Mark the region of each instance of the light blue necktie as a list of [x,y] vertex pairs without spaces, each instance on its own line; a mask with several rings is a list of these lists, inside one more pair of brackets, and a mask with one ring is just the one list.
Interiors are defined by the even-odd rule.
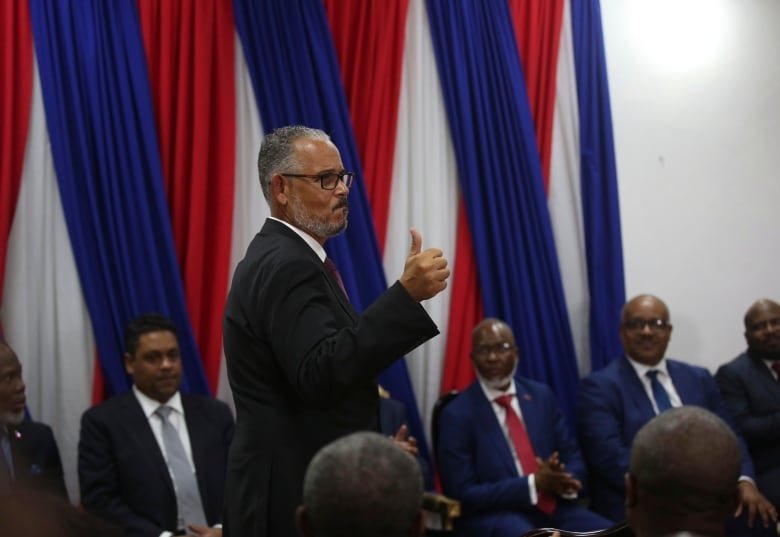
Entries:
[[653,394],[659,414],[673,407],[670,400],[668,394],[660,382],[657,377],[659,372],[658,370],[649,370],[646,374],[650,380]]
[[178,433],[169,420],[169,416],[173,408],[162,404],[155,412],[160,417],[162,424],[162,436],[167,458],[167,462],[175,483],[178,508],[179,529],[186,529],[187,524],[206,526],[206,522],[196,478],[188,459]]

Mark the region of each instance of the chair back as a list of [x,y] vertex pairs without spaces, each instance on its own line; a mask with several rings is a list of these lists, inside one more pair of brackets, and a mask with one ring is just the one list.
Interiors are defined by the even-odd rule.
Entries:
[[437,400],[432,410],[431,425],[431,430],[433,454],[433,458],[435,462],[438,452],[439,426],[439,419],[441,412],[454,398],[458,396],[460,392],[457,390],[452,390],[441,395]]

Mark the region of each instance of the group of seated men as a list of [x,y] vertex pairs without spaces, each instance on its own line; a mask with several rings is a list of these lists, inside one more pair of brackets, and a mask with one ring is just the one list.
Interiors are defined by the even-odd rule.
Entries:
[[[550,526],[576,531],[599,530],[625,518],[626,506],[649,479],[636,478],[630,449],[639,432],[655,416],[673,407],[691,405],[708,409],[731,427],[740,450],[740,469],[734,481],[735,500],[731,506],[728,535],[747,535],[753,525],[757,535],[774,535],[780,496],[780,305],[770,300],[758,300],[745,315],[746,352],[719,369],[715,381],[706,370],[665,357],[672,329],[666,304],[652,295],[640,295],[623,307],[620,330],[625,356],[583,379],[578,400],[579,438],[571,434],[548,386],[514,375],[520,355],[510,326],[497,319],[484,319],[473,331],[471,355],[478,379],[441,411],[437,461],[444,492],[460,501],[463,515],[456,526],[460,535],[517,537],[532,528]],[[175,326],[166,317],[145,314],[131,322],[126,333],[124,367],[133,380],[132,390],[84,412],[79,445],[79,478],[82,504],[87,511],[119,526],[127,535],[164,536],[186,534],[207,536],[220,535],[226,459],[235,424],[227,405],[209,398],[180,394],[181,364]],[[16,488],[45,490],[66,498],[60,460],[50,428],[24,419],[25,396],[19,360],[8,345],[0,339],[0,493]],[[708,472],[699,464],[686,467],[701,470],[702,500],[728,468],[718,464]],[[298,512],[299,528],[308,535],[324,535],[313,530],[312,513]],[[677,429],[676,441],[697,429]],[[669,453],[682,453],[686,440]],[[658,454],[648,447],[647,461]],[[579,496],[589,496],[589,509]],[[658,468],[646,475],[657,476]]]
[[[639,430],[658,414],[677,406],[690,405],[707,409],[727,423],[736,434],[741,451],[739,476],[733,482],[739,497],[728,520],[727,535],[777,535],[777,509],[780,504],[780,387],[774,365],[780,366],[780,305],[770,300],[758,300],[744,316],[748,352],[720,368],[715,380],[705,369],[665,357],[672,330],[668,308],[662,300],[650,295],[639,295],[625,304],[621,316],[620,335],[626,354],[582,380],[577,403],[579,439],[570,434],[549,387],[514,375],[520,355],[510,326],[497,319],[485,319],[473,331],[471,356],[478,379],[440,412],[437,460],[445,493],[461,501],[463,515],[459,523],[462,535],[518,536],[533,528],[550,526],[573,531],[595,530],[625,518],[626,475],[629,470],[631,445]],[[587,481],[589,510],[577,499]],[[722,468],[715,466],[710,471],[716,475]],[[712,476],[701,474],[702,483]]]

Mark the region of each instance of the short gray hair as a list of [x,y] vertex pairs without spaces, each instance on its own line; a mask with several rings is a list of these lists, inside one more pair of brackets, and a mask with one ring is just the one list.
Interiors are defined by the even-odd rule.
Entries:
[[303,487],[303,504],[315,535],[319,537],[351,537],[357,535],[370,535],[374,537],[395,537],[408,536],[412,527],[417,523],[421,511],[423,486],[422,475],[417,461],[390,440],[379,434],[371,432],[359,432],[338,439],[320,450],[312,460],[305,475]]
[[309,138],[330,141],[330,137],[322,130],[300,125],[291,125],[276,129],[264,137],[258,155],[258,174],[264,198],[269,200],[269,186],[273,175],[283,170],[289,171],[297,164],[294,160],[294,150],[293,143],[300,138]]

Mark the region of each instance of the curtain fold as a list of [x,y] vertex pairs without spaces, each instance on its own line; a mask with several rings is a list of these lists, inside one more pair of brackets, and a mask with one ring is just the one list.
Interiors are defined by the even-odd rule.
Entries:
[[52,153],[67,227],[108,390],[112,393],[124,392],[130,386],[122,364],[124,327],[138,313],[157,310],[172,317],[178,328],[183,365],[182,391],[209,393],[200,359],[188,319],[162,183],[162,173],[142,41],[135,1],[121,0],[107,4],[101,0],[79,1],[30,0],[30,11]]
[[474,243],[485,314],[502,318],[514,329],[521,356],[518,371],[525,376],[544,382],[552,387],[570,424],[574,423],[574,398],[579,379],[545,195],[534,130],[507,3],[500,0],[451,3],[443,0],[428,0],[427,5],[450,124],[460,126],[452,131],[465,203]]
[[[368,306],[387,288],[363,179],[363,172],[350,122],[350,118],[334,46],[323,3],[319,0],[298,0],[280,3],[260,3],[249,0],[234,0],[235,22],[253,84],[264,131],[268,132],[284,125],[299,123],[326,130],[339,149],[345,166],[356,171],[358,178],[351,191],[349,225],[343,234],[326,242],[328,254],[337,263],[352,303],[359,312]],[[427,457],[425,437],[405,363],[400,359],[382,374],[380,381],[393,395],[407,406],[410,430],[420,441],[421,452]]]
[[[22,1],[11,1],[0,4],[0,115],[3,119],[0,123],[0,304],[2,304],[3,287],[8,239],[18,197],[28,128],[32,91],[33,69],[33,43],[29,11],[27,3]],[[2,334],[2,326],[0,322],[0,334]]]
[[177,257],[181,268],[189,316],[202,358],[206,376],[212,393],[217,391],[222,345],[221,328],[222,308],[213,307],[224,303],[227,290],[233,206],[236,119],[233,16],[231,3],[223,0],[200,0],[196,3],[161,0],[138,0],[140,26],[143,34],[162,162],[163,176]]
[[621,308],[625,302],[625,291],[622,240],[611,112],[601,16],[599,0],[571,0],[573,37],[580,119],[581,181],[588,281],[590,295],[589,320],[592,371],[599,369],[623,354],[618,332]]

